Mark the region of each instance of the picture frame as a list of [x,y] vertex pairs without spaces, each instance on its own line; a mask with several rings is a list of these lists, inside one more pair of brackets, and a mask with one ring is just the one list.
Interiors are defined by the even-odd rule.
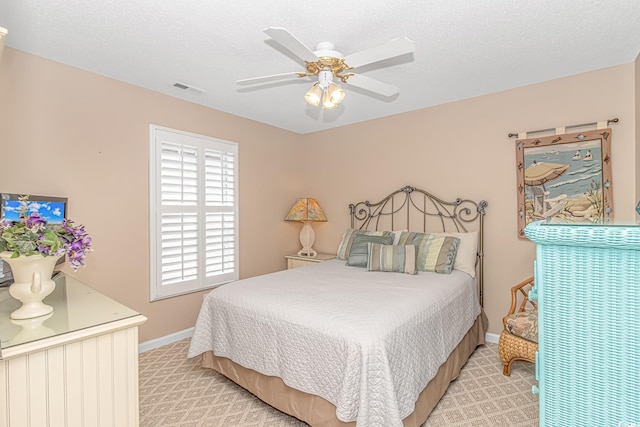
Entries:
[[613,217],[612,182],[610,146],[611,142],[611,128],[590,131],[516,140],[517,201],[518,237],[526,239],[524,230],[529,223],[540,220],[567,223],[608,223]]

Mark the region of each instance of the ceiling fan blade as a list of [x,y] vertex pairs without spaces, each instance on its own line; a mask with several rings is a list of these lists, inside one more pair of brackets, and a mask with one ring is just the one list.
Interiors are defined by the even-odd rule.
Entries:
[[415,45],[413,41],[405,37],[401,37],[392,40],[386,43],[373,48],[366,49],[362,51],[351,54],[344,58],[344,62],[350,67],[354,68],[391,58],[405,54],[411,53],[415,51]]
[[315,62],[320,59],[302,42],[287,30],[285,28],[277,27],[269,27],[263,30],[268,35],[297,56],[306,62]]
[[279,81],[284,80],[288,80],[298,78],[305,77],[305,74],[300,72],[291,72],[287,73],[284,73],[272,75],[258,77],[246,79],[238,80],[237,79],[236,84],[241,85],[245,85],[258,84]]
[[362,75],[354,74],[347,79],[347,84],[372,92],[380,94],[384,96],[391,97],[399,92],[399,88],[395,86]]

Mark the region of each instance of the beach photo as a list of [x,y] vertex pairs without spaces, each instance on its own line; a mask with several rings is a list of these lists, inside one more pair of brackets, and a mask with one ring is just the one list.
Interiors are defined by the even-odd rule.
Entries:
[[[27,201],[27,210],[26,214],[29,215],[36,213],[49,224],[61,224],[65,214],[65,203],[63,202],[45,201]],[[18,222],[20,218],[20,214],[22,207],[22,202],[19,200],[6,200],[3,208],[5,221],[14,222]]]
[[609,157],[610,129],[604,129],[595,131],[516,141],[518,181],[518,209],[519,235],[523,236],[526,225],[534,221],[552,219],[556,222],[579,223],[597,223],[609,220],[612,216],[610,155]]

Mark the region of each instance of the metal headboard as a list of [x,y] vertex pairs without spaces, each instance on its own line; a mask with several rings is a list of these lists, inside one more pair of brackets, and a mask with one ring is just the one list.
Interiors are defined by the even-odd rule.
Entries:
[[[477,202],[471,200],[458,198],[451,202],[445,201],[423,190],[410,186],[406,186],[395,191],[376,203],[365,201],[349,205],[351,220],[351,227],[362,230],[381,229],[393,230],[404,228],[413,231],[436,231],[433,224],[439,225],[440,230],[444,232],[468,232],[468,226],[479,231],[478,247],[476,263],[478,270],[479,303],[483,306],[483,253],[484,221],[485,209],[488,203],[484,200]],[[413,220],[422,224],[415,226],[411,226]]]

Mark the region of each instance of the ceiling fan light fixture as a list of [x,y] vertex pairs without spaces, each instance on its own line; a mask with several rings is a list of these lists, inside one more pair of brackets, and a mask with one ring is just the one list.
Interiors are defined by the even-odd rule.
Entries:
[[414,42],[405,37],[396,38],[384,44],[345,56],[341,52],[337,51],[331,42],[319,42],[314,52],[294,35],[284,28],[280,27],[268,27],[263,31],[274,40],[305,63],[305,72],[291,72],[239,80],[235,83],[241,85],[266,83],[274,81],[311,77],[317,76],[317,81],[304,96],[307,103],[315,107],[320,105],[323,109],[334,109],[345,99],[345,93],[341,87],[333,81],[337,78],[343,83],[347,84],[347,79],[350,78],[348,84],[390,98],[399,92],[399,88],[365,76],[355,74],[350,70],[367,65],[414,52],[415,48]]
[[332,103],[331,97],[329,94],[328,90],[325,90],[322,99],[322,109],[324,110],[336,108],[338,104],[333,102]]
[[323,90],[317,81],[308,92],[304,96],[307,103],[313,106],[319,106],[320,102],[323,97]]
[[343,101],[345,97],[345,93],[338,84],[331,82],[333,83],[330,83],[326,90],[328,94],[330,100],[333,104],[337,105]]

